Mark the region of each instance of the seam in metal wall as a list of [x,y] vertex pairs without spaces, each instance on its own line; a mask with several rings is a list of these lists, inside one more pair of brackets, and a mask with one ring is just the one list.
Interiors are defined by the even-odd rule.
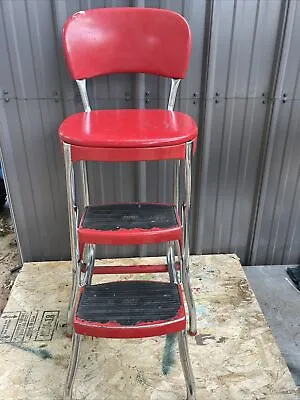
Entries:
[[[300,34],[300,6],[296,0],[283,2],[271,0],[171,0],[139,0],[135,1],[73,0],[7,0],[0,3],[0,46],[2,53],[0,68],[0,142],[21,250],[25,261],[67,259],[69,255],[66,197],[62,156],[57,136],[57,128],[64,117],[81,110],[78,93],[67,72],[62,53],[61,32],[64,21],[74,12],[85,8],[131,6],[168,8],[183,14],[190,24],[193,36],[193,48],[189,72],[181,86],[176,108],[193,116],[199,125],[199,144],[193,167],[193,206],[191,222],[192,253],[237,252],[243,263],[262,264],[298,263],[299,254],[298,225],[299,181],[300,167],[297,154],[300,143],[298,131],[300,89],[299,78],[300,53],[297,47]],[[88,172],[91,183],[91,197],[94,202],[145,200],[152,201],[167,201],[171,199],[172,187],[172,163],[163,162],[139,163],[89,163]],[[93,79],[88,85],[91,101],[96,108],[165,107],[169,88],[166,78],[139,75],[116,75]],[[102,246],[99,250],[99,257],[124,256],[154,254],[163,251],[162,247],[153,246],[136,248]]]

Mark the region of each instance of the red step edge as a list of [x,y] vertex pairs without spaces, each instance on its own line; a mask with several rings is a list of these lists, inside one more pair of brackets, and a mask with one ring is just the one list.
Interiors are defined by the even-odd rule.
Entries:
[[[179,292],[181,305],[176,316],[172,319],[164,321],[141,322],[133,326],[123,326],[115,322],[111,321],[108,323],[103,324],[95,322],[91,322],[78,318],[75,311],[74,322],[74,331],[79,334],[86,336],[110,338],[141,338],[165,335],[181,331],[186,328],[186,319],[182,289],[182,284],[179,285]],[[81,292],[85,289],[81,288]],[[78,296],[78,303],[80,298]],[[76,309],[77,311],[78,304]]]
[[[169,228],[160,228],[142,229],[138,228],[130,229],[108,230],[100,230],[85,228],[82,226],[87,209],[86,207],[81,218],[78,230],[78,237],[81,250],[85,243],[104,245],[135,245],[150,244],[181,240],[183,235],[183,229],[179,213],[177,209],[175,209],[177,225]],[[173,204],[163,204],[166,205],[173,206]],[[151,204],[150,202],[145,204]]]
[[85,228],[80,226],[78,230],[78,235],[80,243],[87,243],[107,245],[136,245],[160,243],[164,242],[181,240],[182,236],[182,226],[178,226],[170,228],[136,229],[123,229],[112,231],[103,231]]
[[[167,265],[132,265],[128,266],[95,266],[93,272],[93,274],[121,274],[142,273],[163,273],[168,272],[168,268]],[[176,262],[176,269],[180,271],[180,264]],[[82,270],[82,272],[86,272],[86,267],[87,266],[83,265]]]

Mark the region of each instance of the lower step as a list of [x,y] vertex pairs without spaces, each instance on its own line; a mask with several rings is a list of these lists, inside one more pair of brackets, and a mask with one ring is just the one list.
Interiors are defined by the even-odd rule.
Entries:
[[164,335],[180,331],[185,329],[186,323],[185,313],[181,286],[176,284],[148,281],[124,281],[122,282],[114,282],[83,287],[81,291],[77,309],[74,319],[74,328],[77,333],[88,336],[112,338],[137,338]]

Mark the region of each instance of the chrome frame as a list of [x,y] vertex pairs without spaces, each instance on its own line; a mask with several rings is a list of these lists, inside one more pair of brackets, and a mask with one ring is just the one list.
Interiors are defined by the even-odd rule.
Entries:
[[71,297],[68,314],[68,327],[72,326],[75,304],[77,294],[80,283],[81,268],[81,264],[79,258],[79,246],[77,229],[78,225],[78,210],[76,206],[75,199],[75,187],[74,172],[73,165],[71,157],[71,144],[63,143],[64,154],[65,170],[66,177],[67,199],[69,222],[70,245],[71,249],[72,275],[72,286]]
[[87,254],[85,262],[86,266],[86,274],[85,274],[83,286],[90,285],[91,285],[92,281],[94,267],[95,261],[95,257],[96,245],[94,244],[90,244],[86,245],[87,250],[86,253]]
[[[189,312],[189,330],[192,334],[196,334],[196,315],[195,306],[192,294],[189,275],[189,231],[188,227],[190,206],[191,202],[191,172],[192,142],[186,143],[186,153],[184,166],[185,172],[185,199],[182,205],[183,242],[181,247],[180,242],[170,243],[167,253],[167,262],[170,279],[172,283],[178,284],[182,282]],[[71,156],[71,145],[64,143],[64,152],[68,205],[69,223],[72,265],[72,293],[68,316],[68,324],[72,325],[75,308],[75,302],[78,290],[81,285],[81,271],[82,262],[86,264],[86,271],[82,285],[91,285],[92,279],[95,260],[95,252],[96,246],[93,244],[86,244],[83,253],[83,261],[80,260],[78,236],[77,230],[78,224],[78,212],[75,201],[75,192],[74,171]],[[196,400],[195,393],[195,382],[189,355],[186,330],[177,333],[180,358],[185,379],[187,392],[187,400]],[[64,400],[72,400],[72,393],[79,357],[81,336],[73,331],[72,340],[72,350],[68,368],[68,374],[64,391]],[[174,176],[174,190],[173,192],[174,202],[179,213],[180,207],[180,170],[181,164],[180,160],[175,160],[173,172]],[[83,199],[85,208],[90,204],[88,181],[87,165],[86,161],[80,161],[80,168],[81,182],[83,190]],[[86,86],[86,79],[76,80],[80,93],[85,113],[91,111]],[[168,110],[173,112],[180,79],[172,79],[168,104]],[[180,265],[180,280],[178,280],[174,251],[174,244]]]
[[85,112],[89,112],[91,111],[91,107],[89,101],[86,85],[86,79],[82,79],[80,80],[76,80],[77,85],[80,93],[84,109]]
[[168,111],[173,111],[174,109],[177,93],[181,79],[171,79],[171,85],[168,102],[168,106],[167,107]]
[[73,384],[74,386],[75,377],[78,365],[79,358],[80,348],[81,335],[78,334],[74,332],[72,336],[72,344],[71,357],[69,361],[68,370],[67,380],[66,381],[64,391],[64,400],[72,400]]
[[196,309],[193,297],[192,292],[189,274],[190,259],[189,258],[190,254],[189,245],[189,215],[191,203],[191,167],[192,153],[193,143],[189,141],[186,145],[185,168],[185,200],[182,206],[182,213],[183,235],[183,243],[182,260],[183,264],[182,271],[182,281],[189,312],[189,330],[190,334],[195,335],[197,332]]
[[196,392],[195,381],[194,377],[191,363],[188,348],[187,335],[185,329],[184,331],[178,332],[177,336],[178,340],[178,344],[182,368],[184,375],[186,386],[187,392],[187,396],[186,400],[196,400]]
[[[174,187],[173,198],[175,206],[176,205],[178,211],[179,209],[179,204],[180,182],[180,160],[175,160],[177,161],[174,161],[173,171]],[[168,106],[167,107],[168,111],[173,111],[174,109],[177,94],[181,79],[171,79],[171,84],[168,102]]]
[[[83,193],[84,207],[88,206],[90,203],[88,183],[87,166],[87,162],[85,161],[80,161],[80,170],[81,180],[83,191]],[[79,90],[83,106],[85,112],[90,112],[91,110],[86,84],[86,79],[82,79],[80,80],[76,80],[77,85]]]
[[[77,229],[78,227],[78,210],[76,204],[74,169],[71,157],[71,145],[66,143],[63,144],[64,152],[65,167],[68,203],[69,225],[72,267],[72,289],[68,315],[68,329],[72,326],[73,315],[74,315],[75,302],[78,289],[81,284],[81,263],[79,251],[79,245]],[[80,161],[80,174],[83,193],[83,201],[84,207],[88,206],[90,202],[87,167],[87,161]],[[91,111],[86,86],[86,79],[76,80],[80,93],[85,113]],[[84,250],[83,259],[85,258],[85,248]]]
[[88,182],[87,163],[86,161],[80,161],[80,169],[81,183],[83,191],[83,201],[84,207],[87,207],[90,203],[89,189]]
[[[176,207],[178,213],[180,209],[180,174],[181,160],[174,160],[173,169],[173,202]],[[174,110],[174,108],[177,94],[181,79],[171,79],[171,84],[168,102],[167,108],[169,112]],[[180,271],[180,281],[182,281],[182,258],[180,250],[180,245],[177,240],[175,243],[176,252],[181,266]]]
[[[72,400],[73,391],[73,387],[79,360],[80,350],[81,335],[73,331],[72,338],[72,346],[71,355],[68,366],[68,372],[64,390],[64,400]],[[96,246],[93,244],[85,245],[86,251],[83,253],[87,255],[85,262],[86,262],[86,271],[84,279],[83,286],[88,285],[92,283],[93,270],[95,261],[95,252]],[[76,282],[77,285],[76,288],[81,287],[80,282]]]
[[179,284],[176,267],[174,250],[173,245],[174,244],[170,243],[168,248],[167,255],[167,261],[168,271],[171,283]]
[[[186,386],[187,395],[186,400],[196,400],[196,392],[195,381],[188,349],[188,346],[186,330],[184,330],[177,333],[178,344],[180,356],[180,359],[185,380]],[[176,267],[175,260],[175,256],[174,252],[173,243],[169,243],[167,254],[167,263],[170,280],[171,283],[179,284]],[[178,244],[179,247],[179,241]]]
[[[78,225],[78,211],[75,200],[75,187],[74,170],[71,157],[71,145],[64,143],[64,153],[67,191],[68,204],[69,224],[71,250],[72,270],[72,291],[68,315],[68,329],[72,327],[78,290],[81,285],[81,271],[82,263],[80,259],[78,235],[77,231]],[[72,392],[78,363],[80,348],[80,342],[81,336],[75,332],[72,332],[72,344],[71,357],[69,362],[67,378],[64,391],[64,400],[72,400]],[[95,258],[95,245],[85,245],[82,257],[86,264],[86,272],[84,278],[83,285],[91,284]],[[83,199],[84,207],[88,206],[90,203],[87,168],[87,161],[80,161],[80,174],[83,193]],[[89,102],[86,86],[86,79],[81,80],[76,80],[80,93],[85,112],[90,112],[91,108]]]
[[180,160],[176,160],[174,161],[173,170],[173,201],[178,211],[179,211],[180,197],[180,172],[181,162]]
[[183,259],[181,250],[180,241],[175,241],[175,247],[177,258],[178,263],[179,261],[180,269],[180,277],[179,282],[182,283],[183,283]]

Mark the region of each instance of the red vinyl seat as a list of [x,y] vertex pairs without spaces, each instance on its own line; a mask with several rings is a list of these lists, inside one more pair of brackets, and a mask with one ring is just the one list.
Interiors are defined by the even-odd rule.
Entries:
[[120,109],[118,110],[98,110],[74,114],[65,119],[60,126],[59,133],[61,140],[72,145],[90,147],[129,148],[138,148],[168,146],[181,144],[194,140],[197,136],[197,125],[189,115],[179,112],[157,109],[152,110],[148,109]]

